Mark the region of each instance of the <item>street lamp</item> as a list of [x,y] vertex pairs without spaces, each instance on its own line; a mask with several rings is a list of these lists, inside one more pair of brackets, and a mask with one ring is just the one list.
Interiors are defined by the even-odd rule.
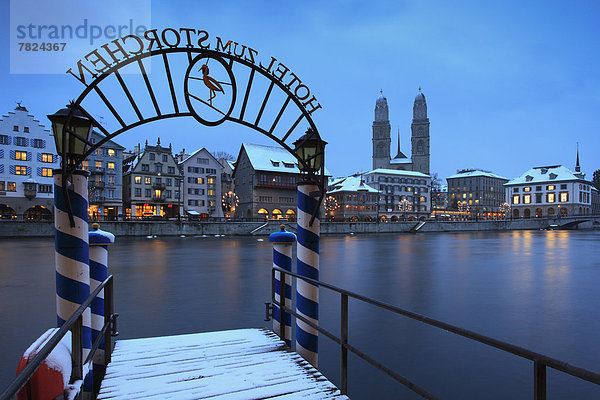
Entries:
[[76,165],[81,161],[90,143],[89,138],[93,128],[93,122],[79,109],[74,109],[64,108],[51,115],[47,115],[51,122],[57,153],[63,157],[62,163],[72,164]]
[[315,173],[323,167],[324,149],[327,142],[323,141],[312,128],[308,128],[305,134],[293,143],[295,148],[296,153],[303,162],[300,162],[298,166],[300,171],[308,173]]

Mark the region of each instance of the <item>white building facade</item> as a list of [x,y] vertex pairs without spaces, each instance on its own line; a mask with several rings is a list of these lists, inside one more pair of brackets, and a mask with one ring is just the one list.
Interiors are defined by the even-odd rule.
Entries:
[[511,208],[511,214],[513,218],[532,218],[566,216],[591,215],[593,209],[592,200],[592,182],[585,180],[585,175],[579,172],[574,172],[561,165],[535,167],[527,171],[519,177],[512,180],[505,184],[506,199]]
[[431,176],[420,172],[385,169],[379,168],[364,174],[365,183],[380,192],[378,216],[383,221],[410,220],[422,219],[429,216],[431,212]]
[[53,214],[54,197],[53,188],[53,169],[59,168],[60,164],[56,153],[54,139],[50,131],[31,115],[26,108],[19,104],[14,112],[10,112],[0,120],[0,218],[51,219]]
[[205,148],[201,148],[179,162],[180,168],[183,174],[183,207],[186,214],[191,217],[203,219],[210,218],[223,218],[224,215],[221,204],[222,189],[221,182],[223,170],[222,166],[214,156]]

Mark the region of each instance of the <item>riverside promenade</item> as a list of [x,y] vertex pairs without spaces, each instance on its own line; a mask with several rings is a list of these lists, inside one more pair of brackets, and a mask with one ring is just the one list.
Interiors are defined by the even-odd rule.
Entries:
[[[396,233],[413,233],[417,230],[422,233],[441,232],[507,231],[512,230],[569,229],[600,229],[600,215],[592,216],[579,216],[556,218],[543,218],[507,220],[461,221],[440,221],[430,220],[422,224],[417,221],[380,223],[372,222],[320,222],[321,234],[351,234]],[[155,236],[205,235],[210,236],[218,235],[235,236],[259,236],[268,235],[279,230],[279,226],[283,223],[288,231],[296,232],[296,222],[285,222],[273,220],[264,222],[192,222],[162,221],[135,221],[101,222],[102,228],[120,237]],[[33,237],[54,237],[54,221],[0,221],[0,238]]]

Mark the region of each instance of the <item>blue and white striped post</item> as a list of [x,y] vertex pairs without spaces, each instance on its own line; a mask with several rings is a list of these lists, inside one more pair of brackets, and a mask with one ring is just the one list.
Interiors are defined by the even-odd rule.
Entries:
[[[87,171],[75,171],[65,183],[75,222],[75,227],[71,227],[68,213],[67,203],[62,187],[63,183],[62,170],[54,170],[55,224],[55,250],[57,323],[58,327],[62,326],[84,301],[89,297],[90,289],[88,230],[88,187],[87,178],[89,174]],[[83,348],[83,361],[87,357],[91,349],[91,314],[89,307],[83,314],[82,340]],[[91,398],[92,384],[92,377],[89,373],[84,381],[84,398]]]
[[[311,193],[319,193],[319,187],[311,184],[299,184],[298,191],[297,234],[298,241],[297,248],[297,274],[303,276],[317,280],[319,280],[319,253],[320,217],[318,212],[312,226],[309,225],[313,213],[319,202]],[[298,313],[318,326],[318,312],[319,295],[318,287],[302,280],[297,279],[297,291],[296,308]],[[318,331],[305,323],[297,319],[296,340],[296,351],[314,366],[318,367]]]
[[[296,235],[290,232],[285,232],[285,226],[281,224],[279,232],[272,233],[269,237],[269,241],[273,244],[273,266],[278,267],[287,271],[292,272],[292,246],[296,241]],[[291,276],[285,275],[285,291],[283,302],[281,295],[281,272],[275,271],[275,300],[281,303],[286,307],[291,308],[292,302],[291,294],[292,290],[291,285]],[[284,337],[280,338],[291,348],[291,314],[285,312],[284,317],[285,322],[284,333]],[[279,307],[275,305],[273,311],[273,331],[278,334],[280,333],[280,311]]]
[[[94,291],[108,276],[108,245],[114,244],[115,236],[111,233],[99,229],[99,224],[94,223],[89,233],[90,291]],[[94,344],[105,323],[104,304],[104,290],[101,290],[98,295],[93,301],[91,305],[91,336],[92,342]],[[99,346],[93,358],[94,392],[97,393],[100,388],[100,384],[106,369],[104,353],[104,339],[102,338]]]

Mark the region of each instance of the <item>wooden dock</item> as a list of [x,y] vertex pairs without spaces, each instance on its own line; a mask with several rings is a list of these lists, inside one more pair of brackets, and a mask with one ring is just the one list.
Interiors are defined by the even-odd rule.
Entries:
[[128,400],[141,399],[280,399],[348,399],[317,370],[296,353],[290,350],[273,332],[262,329],[242,329],[227,331],[117,341],[97,399],[124,399]]

